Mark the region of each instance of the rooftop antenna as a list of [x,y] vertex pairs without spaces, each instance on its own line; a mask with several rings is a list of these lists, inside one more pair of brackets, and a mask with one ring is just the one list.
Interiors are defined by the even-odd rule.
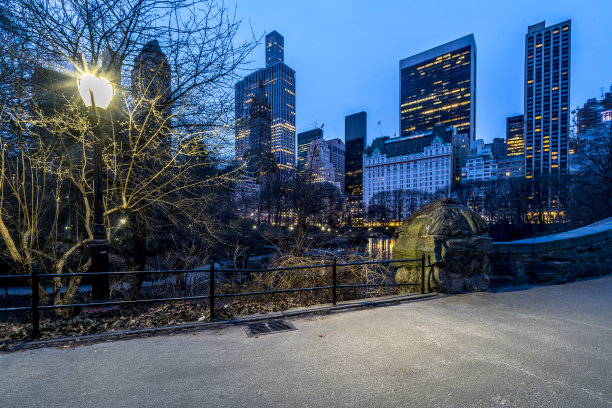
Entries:
[[378,123],[379,131],[379,137],[383,136],[382,135],[381,128],[381,122],[379,119]]

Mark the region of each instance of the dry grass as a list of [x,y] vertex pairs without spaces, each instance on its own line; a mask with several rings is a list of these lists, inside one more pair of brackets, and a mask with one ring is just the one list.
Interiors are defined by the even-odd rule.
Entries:
[[[332,286],[332,270],[331,266],[290,270],[281,270],[252,273],[241,283],[227,283],[219,287],[221,293],[263,292],[267,291],[288,290],[299,288],[323,287]],[[394,268],[384,264],[366,265],[337,266],[337,285],[394,284]],[[290,268],[320,264],[325,265],[331,264],[335,256],[337,264],[382,260],[353,254],[339,256],[329,253],[328,255],[314,260],[310,257],[287,255],[275,258],[270,265],[270,269],[279,268]],[[331,289],[295,292],[252,296],[248,297],[248,301],[256,301],[277,302],[289,297],[293,298],[298,303],[310,304],[331,302]],[[339,288],[337,292],[339,301],[344,300],[386,295],[397,293],[396,288],[380,286],[365,288]]]
[[[87,315],[75,309],[75,315],[69,318],[60,318],[47,314],[41,318],[40,329],[42,339],[84,335],[121,330],[163,326],[207,320],[211,314],[206,301],[178,301],[160,305],[145,305],[125,308],[106,315]],[[332,267],[315,267],[306,269],[269,271],[253,273],[236,283],[235,277],[225,276],[217,285],[216,294],[272,291],[299,288],[332,286]],[[331,289],[322,290],[295,292],[216,299],[215,315],[219,319],[229,319],[252,314],[277,312],[293,308],[331,302]],[[337,266],[337,285],[388,284],[394,283],[394,269],[384,264],[366,265]],[[344,256],[338,256],[331,253],[316,259],[310,257],[284,256],[278,257],[271,263],[270,268],[283,268],[303,266],[310,266],[314,264],[331,264],[334,256],[338,264],[382,260],[352,254]],[[10,321],[0,322],[0,350],[6,350],[28,339],[32,327],[27,316],[25,321]],[[398,293],[397,287],[339,288],[337,292],[339,301],[387,295]],[[199,282],[185,292],[183,280],[179,278],[174,282],[175,288],[169,288],[174,296],[190,295],[198,291]],[[155,288],[149,295],[162,295]]]

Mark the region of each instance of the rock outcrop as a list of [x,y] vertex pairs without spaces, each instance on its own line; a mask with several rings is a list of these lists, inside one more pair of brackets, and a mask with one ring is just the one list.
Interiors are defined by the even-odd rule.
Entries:
[[[424,253],[426,259],[425,288],[446,293],[459,293],[469,291],[486,291],[489,286],[489,276],[491,268],[488,256],[492,248],[492,240],[488,235],[488,226],[480,215],[448,198],[443,198],[425,206],[410,216],[398,229],[399,235],[393,250],[393,259],[410,259],[421,258]],[[407,262],[400,265],[396,275],[396,283],[410,283],[421,282],[421,263]]]

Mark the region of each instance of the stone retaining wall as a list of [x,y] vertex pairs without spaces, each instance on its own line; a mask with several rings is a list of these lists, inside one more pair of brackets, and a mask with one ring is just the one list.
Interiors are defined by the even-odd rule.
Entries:
[[579,278],[594,277],[612,273],[612,217],[588,226],[563,233],[536,238],[507,242],[499,242],[493,243],[493,249],[490,255],[490,260],[492,267],[490,279],[492,286],[514,285],[528,283],[541,283],[554,284],[570,282]]

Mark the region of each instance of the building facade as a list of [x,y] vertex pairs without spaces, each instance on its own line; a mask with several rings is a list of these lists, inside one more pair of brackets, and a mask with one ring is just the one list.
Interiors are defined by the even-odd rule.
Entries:
[[249,104],[247,116],[247,125],[249,138],[248,147],[245,155],[250,173],[259,179],[259,175],[266,171],[270,166],[273,159],[270,148],[271,142],[271,108],[268,102],[262,85],[254,93],[252,102]]
[[338,138],[334,138],[326,141],[330,152],[330,161],[334,169],[335,182],[340,186],[340,190],[342,194],[344,193],[345,183],[345,157],[346,151],[344,142]]
[[312,178],[312,182],[317,183],[327,182],[336,185],[339,190],[341,186],[340,183],[336,181],[336,175],[334,167],[331,160],[331,153],[330,148],[325,140],[320,138],[311,141],[308,152],[307,168],[310,172]]
[[518,115],[514,116],[506,117],[506,138],[507,156],[524,156],[525,147],[524,140],[524,115]]
[[495,159],[506,156],[507,154],[506,140],[503,138],[494,138],[492,143],[488,145],[490,148],[492,156]]
[[463,133],[457,134],[453,137],[453,187],[455,187],[461,182],[462,170],[464,166],[465,166],[470,155],[470,142],[468,133]]
[[524,177],[524,155],[515,155],[513,156],[508,156],[497,159],[497,179],[521,178]]
[[361,225],[363,221],[363,155],[366,147],[367,139],[367,113],[362,111],[345,117],[345,145],[346,149],[345,162],[345,194],[347,202],[348,221],[349,225]]
[[311,142],[316,139],[323,138],[323,130],[320,128],[316,128],[311,130],[303,132],[297,134],[297,169],[298,173],[303,172],[306,167],[308,157],[308,153],[310,146]]
[[255,92],[261,85],[271,108],[271,152],[284,177],[290,176],[295,170],[296,162],[295,147],[295,71],[284,63],[284,38],[275,31],[266,36],[266,67],[253,72],[235,85],[235,104],[236,126],[235,155],[237,160],[242,160],[245,153],[249,148],[248,107],[252,100]]
[[529,27],[525,39],[524,117],[525,135],[525,178],[568,173],[569,168],[569,149],[570,113],[569,109],[570,93],[571,21],[569,20],[546,28],[545,21]]
[[497,179],[497,161],[493,157],[490,147],[484,144],[482,139],[475,140],[475,142],[471,150],[471,154],[462,172],[462,182],[490,181]]
[[603,123],[612,122],[612,86],[611,88],[611,92],[607,92],[602,99],[598,100],[595,98],[589,99],[582,107],[577,109],[576,114],[577,123],[576,125],[576,129],[578,137],[587,134],[589,130],[595,129]]
[[364,157],[364,204],[367,209],[377,193],[399,191],[413,191],[427,194],[440,193],[450,196],[453,179],[453,150],[452,141],[456,131],[452,128],[439,127],[433,130],[416,135],[393,138],[383,137],[375,139],[368,148]]
[[171,113],[171,107],[169,101],[171,89],[171,69],[161,48],[157,40],[150,40],[142,49],[138,56],[134,58],[134,65],[131,72],[131,77],[132,97],[138,99],[134,102],[141,106],[136,112],[136,116],[148,117],[153,115],[149,115],[150,108],[154,107],[156,111],[161,112],[161,116],[165,118],[169,117]]
[[418,54],[400,61],[400,135],[405,136],[431,130],[437,125],[453,126],[457,129],[457,133],[468,133],[470,142],[475,139],[476,111],[476,47],[473,35],[469,35]]

